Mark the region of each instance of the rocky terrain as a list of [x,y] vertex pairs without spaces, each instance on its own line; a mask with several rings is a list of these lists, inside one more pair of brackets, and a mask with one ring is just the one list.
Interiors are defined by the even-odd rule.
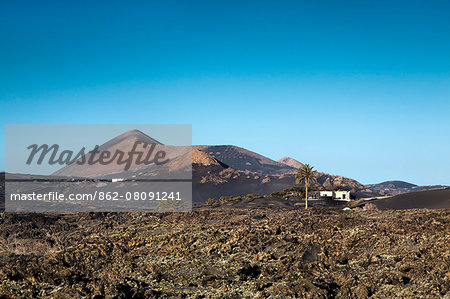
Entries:
[[0,298],[50,297],[54,298],[81,297],[97,298],[190,297],[254,298],[275,297],[335,298],[440,298],[450,295],[450,254],[448,247],[450,240],[450,210],[417,210],[397,211],[365,210],[345,211],[316,208],[309,211],[290,209],[226,209],[215,207],[201,209],[188,213],[86,213],[58,215],[52,214],[0,214]]
[[5,172],[0,172],[0,212],[3,212],[5,208]]

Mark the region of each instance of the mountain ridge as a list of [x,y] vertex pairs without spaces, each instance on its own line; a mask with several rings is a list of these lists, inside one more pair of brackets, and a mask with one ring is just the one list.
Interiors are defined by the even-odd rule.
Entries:
[[365,185],[374,192],[378,192],[382,194],[396,195],[406,193],[425,190],[444,188],[448,186],[439,185],[435,185],[421,186],[404,181],[398,180],[389,180],[391,181],[386,181],[376,184],[371,184]]

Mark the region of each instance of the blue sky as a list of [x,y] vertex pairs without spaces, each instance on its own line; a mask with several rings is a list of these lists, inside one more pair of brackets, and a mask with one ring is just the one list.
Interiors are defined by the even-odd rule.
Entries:
[[326,172],[351,177],[363,183],[373,183],[397,178],[419,184],[450,184],[450,154],[450,1],[166,1],[156,2],[130,1],[78,1],[70,3],[59,1],[0,1],[0,116],[2,128],[0,132],[0,169],[4,169],[4,125],[14,123],[183,123],[193,124],[193,144],[232,144],[241,146],[275,159],[290,156]]

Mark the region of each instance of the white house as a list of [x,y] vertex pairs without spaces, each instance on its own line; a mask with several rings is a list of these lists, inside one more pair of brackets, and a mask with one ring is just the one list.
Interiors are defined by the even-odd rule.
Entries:
[[350,201],[350,191],[349,191],[337,190],[339,191],[335,191],[335,194],[334,199],[337,200]]
[[[337,191],[319,191],[319,194],[318,194],[320,198],[331,198],[335,200],[348,201],[350,201],[350,191],[339,190]],[[311,196],[311,198],[316,198],[315,196]]]

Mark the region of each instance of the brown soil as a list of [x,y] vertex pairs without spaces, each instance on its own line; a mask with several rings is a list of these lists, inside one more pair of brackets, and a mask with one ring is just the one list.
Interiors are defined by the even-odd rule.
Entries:
[[188,213],[84,213],[67,215],[33,214],[0,214],[0,297],[97,297],[135,298],[150,297],[252,297],[364,298],[368,297],[441,298],[450,292],[450,253],[448,249],[450,242],[450,210],[364,211],[344,211],[317,208],[309,211],[288,209],[215,209],[199,210]]

